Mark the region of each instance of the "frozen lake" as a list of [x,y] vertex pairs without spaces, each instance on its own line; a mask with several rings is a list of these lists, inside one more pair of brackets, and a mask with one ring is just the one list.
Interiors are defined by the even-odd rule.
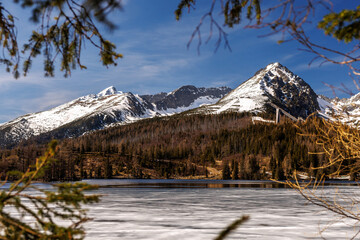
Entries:
[[[214,239],[220,231],[234,220],[245,214],[250,216],[250,220],[238,228],[228,239],[323,239],[350,239],[356,231],[349,222],[339,222],[331,224],[327,230],[320,235],[320,231],[327,227],[332,221],[337,219],[335,215],[316,206],[309,204],[294,190],[285,188],[273,188],[273,183],[268,183],[249,181],[209,181],[145,180],[91,180],[86,182],[103,186],[96,192],[104,195],[100,203],[90,206],[89,216],[95,219],[86,224],[87,234],[86,239],[165,239]],[[357,186],[339,186],[344,193],[352,194],[359,191]],[[324,191],[332,195],[335,186],[326,186]]]

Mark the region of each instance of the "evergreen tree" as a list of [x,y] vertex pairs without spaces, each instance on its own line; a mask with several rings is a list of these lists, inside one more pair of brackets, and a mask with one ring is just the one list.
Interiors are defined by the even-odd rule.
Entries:
[[[8,174],[16,174],[19,179],[13,182],[8,189],[0,190],[0,239],[83,239],[85,235],[83,224],[89,219],[81,205],[98,202],[100,196],[94,195],[84,194],[84,191],[94,189],[94,187],[83,183],[65,183],[54,185],[54,189],[48,190],[40,189],[31,183],[44,175],[46,166],[52,162],[58,144],[54,141],[50,143],[47,153],[36,159],[36,164],[30,169],[24,173],[18,172],[12,172]],[[65,223],[58,225],[56,220],[65,220]],[[9,214],[9,210],[17,212],[14,214]],[[32,194],[26,192],[31,190]],[[37,192],[39,196],[34,196]],[[26,217],[27,221],[23,221]]]
[[112,178],[113,172],[112,174],[113,170],[112,165],[110,162],[109,157],[107,157],[105,164],[105,178],[108,179]]
[[278,180],[285,180],[285,177],[283,169],[281,165],[277,165],[277,167],[275,173],[275,178],[273,179]]
[[239,179],[239,168],[238,164],[234,159],[232,162],[232,172],[231,176],[232,180],[236,180]]
[[225,180],[231,179],[231,174],[229,165],[226,163],[223,164],[222,175],[222,179]]
[[276,172],[276,162],[273,156],[272,156],[270,160],[270,169],[272,174],[272,178],[276,179],[275,178]]

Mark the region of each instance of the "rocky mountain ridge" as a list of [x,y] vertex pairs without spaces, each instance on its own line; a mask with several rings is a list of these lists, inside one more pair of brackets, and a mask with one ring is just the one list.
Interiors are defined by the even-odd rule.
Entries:
[[359,126],[358,125],[360,122],[360,93],[359,93],[349,98],[338,99],[337,97],[332,99],[323,96],[319,96],[319,103],[321,110],[320,114],[324,117],[330,119],[335,120],[339,120],[347,124]]
[[111,86],[96,94],[92,94],[81,97],[47,111],[24,115],[6,123],[0,125],[0,146],[8,146],[31,137],[49,133],[56,138],[73,137],[81,135],[89,131],[97,130],[118,124],[124,124],[146,118],[169,115],[198,107],[204,104],[211,104],[217,101],[232,89],[226,87],[216,88],[197,88],[193,86],[184,86],[167,94],[139,96],[130,92],[126,93],[117,91],[115,87]]
[[0,146],[11,146],[22,140],[37,136],[45,136],[46,139],[72,137],[79,136],[87,132],[102,129],[116,125],[129,123],[143,119],[159,116],[167,116],[189,110],[188,114],[218,114],[224,112],[250,112],[256,115],[260,113],[275,113],[275,107],[281,109],[295,118],[306,118],[311,114],[318,111],[321,116],[330,118],[331,113],[335,111],[351,113],[356,118],[360,119],[360,94],[346,100],[332,100],[316,94],[310,86],[302,79],[277,61],[256,72],[253,76],[233,90],[227,87],[211,88],[199,88],[189,85],[181,87],[169,93],[164,92],[152,95],[140,95],[118,91],[112,86],[96,94],[84,96],[44,112],[24,115],[0,126]]
[[196,101],[196,100],[203,99],[207,102],[206,99],[216,99],[220,96],[224,96],[224,93],[227,93],[231,91],[231,89],[227,87],[209,88],[203,88],[205,87],[198,88],[194,86],[190,85],[186,85],[179,88],[169,93],[165,93],[163,92],[158,94],[152,95],[141,95],[142,98],[154,104],[159,111],[166,111],[172,109],[176,109],[180,107],[188,107]]
[[269,65],[255,73],[255,75],[240,85],[215,104],[206,106],[199,109],[200,112],[217,113],[232,111],[242,112],[247,111],[257,113],[268,111],[272,108],[270,103],[279,107],[297,118],[300,117],[305,118],[315,111],[319,111],[320,109],[317,99],[317,95],[309,85],[302,79],[290,71],[289,69],[277,62]]

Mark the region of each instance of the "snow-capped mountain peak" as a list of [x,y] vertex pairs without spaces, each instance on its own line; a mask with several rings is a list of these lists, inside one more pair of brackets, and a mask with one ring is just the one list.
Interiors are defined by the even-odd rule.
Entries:
[[277,62],[268,65],[264,68],[256,72],[254,76],[244,82],[226,96],[220,100],[217,104],[209,106],[202,110],[218,113],[229,111],[245,112],[249,111],[254,112],[262,112],[266,111],[270,103],[274,104],[283,109],[294,116],[305,118],[313,112],[319,110],[319,106],[317,100],[317,96],[315,93],[307,83],[284,66]]
[[116,90],[115,86],[111,86],[96,94],[92,94],[84,96],[49,110],[37,113],[29,114],[19,117],[9,122],[0,125],[0,146],[10,145],[33,136],[47,134],[52,138],[60,138],[78,136],[90,131],[101,129],[118,124],[122,124],[161,115],[169,115],[197,107],[200,104],[213,104],[232,89],[226,88],[217,89],[213,88],[196,88],[195,86],[179,88],[182,91],[175,91],[174,95],[161,94],[140,96],[131,92],[125,93]]
[[220,113],[230,111],[236,112],[267,113],[274,113],[276,108],[280,108],[294,117],[304,119],[312,113],[318,111],[322,111],[325,117],[329,108],[346,111],[359,118],[360,114],[360,94],[346,100],[330,100],[317,95],[305,81],[277,61],[256,72],[253,76],[233,90],[227,87],[207,88],[198,88],[191,85],[183,86],[169,93],[164,92],[152,95],[141,95],[117,91],[115,87],[111,86],[96,94],[87,95],[47,111],[25,115],[6,123],[0,125],[0,147],[13,144],[36,135],[46,136],[50,138],[62,138],[82,135],[86,132],[135,121],[146,118],[168,115],[194,109],[191,113]]
[[283,67],[279,62],[275,62],[270,64],[269,63],[266,67],[266,70],[270,70],[270,69],[279,67]]
[[99,97],[107,96],[117,94],[121,94],[124,92],[118,91],[117,90],[114,86],[111,86],[107,88],[98,93],[96,96]]

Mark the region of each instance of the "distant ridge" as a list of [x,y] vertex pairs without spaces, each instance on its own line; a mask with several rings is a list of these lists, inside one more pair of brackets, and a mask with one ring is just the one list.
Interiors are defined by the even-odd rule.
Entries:
[[62,138],[79,136],[87,132],[101,129],[115,125],[128,123],[142,119],[158,116],[170,115],[198,107],[205,104],[211,104],[216,102],[232,89],[226,87],[214,88],[197,88],[193,86],[184,86],[172,92],[153,95],[146,95],[140,96],[130,92],[126,93],[119,91],[113,86],[103,90],[97,94],[92,94],[81,97],[47,111],[24,115],[6,123],[0,125],[0,146],[10,146],[15,144],[22,140],[28,139],[34,136],[38,136],[46,133],[56,138]]
[[46,139],[53,138],[57,139],[80,136],[88,132],[106,128],[121,124],[125,124],[140,120],[157,116],[166,116],[187,111],[187,114],[217,114],[225,112],[247,112],[257,115],[261,113],[275,113],[274,106],[282,109],[293,117],[306,119],[313,112],[330,119],[333,112],[341,113],[344,122],[358,123],[360,119],[360,94],[354,96],[349,99],[330,99],[316,94],[312,88],[301,78],[279,63],[275,62],[256,72],[253,76],[233,90],[227,87],[209,88],[200,88],[190,85],[183,86],[169,93],[164,92],[152,95],[138,95],[130,92],[124,93],[111,86],[98,93],[84,96],[54,108],[47,111],[25,115],[0,125],[0,146],[5,147],[13,146],[22,140],[28,139],[34,136],[42,136]]

